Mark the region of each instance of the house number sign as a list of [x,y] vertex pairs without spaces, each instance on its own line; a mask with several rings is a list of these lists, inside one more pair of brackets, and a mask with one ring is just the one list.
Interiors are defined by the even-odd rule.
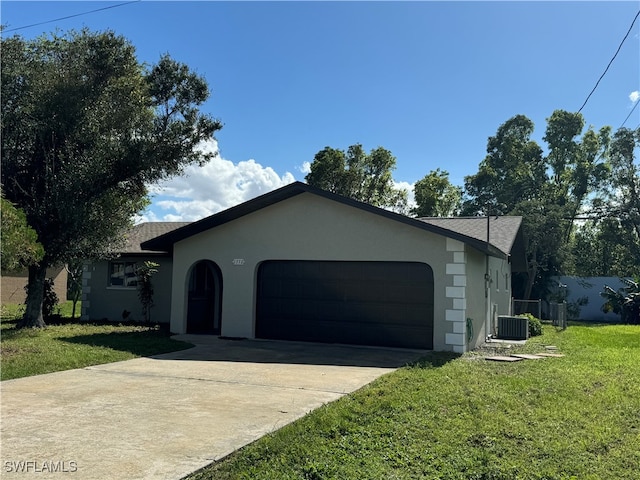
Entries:
[[237,258],[232,260],[233,265],[240,266],[244,265],[245,263],[245,259],[239,258]]

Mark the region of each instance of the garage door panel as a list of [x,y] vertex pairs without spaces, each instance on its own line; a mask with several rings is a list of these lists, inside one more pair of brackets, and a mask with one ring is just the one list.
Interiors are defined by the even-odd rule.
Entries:
[[433,273],[430,267],[424,263],[394,262],[266,261],[260,267],[258,273],[258,287],[256,325],[256,337],[261,338],[375,345],[380,345],[432,349],[433,342]]
[[342,328],[337,328],[336,322],[322,321],[301,323],[294,320],[283,320],[279,322],[279,333],[277,339],[286,340],[309,341],[331,343],[339,343],[365,345],[380,345],[379,340],[384,337],[384,346],[419,348],[424,348],[424,345],[432,335],[431,330],[406,326],[402,328],[391,328],[387,326],[355,322],[342,324]]
[[339,302],[335,301],[325,302],[319,300],[311,301],[296,299],[263,299],[262,310],[270,312],[268,316],[263,314],[261,318],[275,319],[279,318],[286,320],[312,322],[349,322],[373,325],[381,323],[402,326],[413,326],[415,317],[429,318],[433,308],[426,305],[409,305],[397,303],[372,302],[368,304],[348,302]]

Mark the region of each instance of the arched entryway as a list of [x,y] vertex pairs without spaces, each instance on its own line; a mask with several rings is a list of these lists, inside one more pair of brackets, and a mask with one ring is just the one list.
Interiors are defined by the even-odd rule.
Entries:
[[214,262],[207,260],[197,262],[192,268],[189,275],[187,313],[187,333],[196,334],[220,335],[221,330],[222,284],[222,275],[220,269]]

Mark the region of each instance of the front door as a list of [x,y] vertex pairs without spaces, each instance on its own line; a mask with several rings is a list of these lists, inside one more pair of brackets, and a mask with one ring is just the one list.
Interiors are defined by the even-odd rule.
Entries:
[[221,330],[220,320],[221,314],[221,299],[222,287],[221,274],[219,269],[212,261],[201,261],[193,266],[190,276],[188,291],[187,333],[196,334],[202,334],[219,335]]

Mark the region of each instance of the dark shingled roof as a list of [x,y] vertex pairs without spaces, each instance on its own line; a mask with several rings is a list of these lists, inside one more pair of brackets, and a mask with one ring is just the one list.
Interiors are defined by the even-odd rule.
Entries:
[[118,252],[122,254],[158,254],[158,251],[150,250],[144,250],[140,247],[142,243],[165,234],[189,224],[191,222],[149,222],[136,225],[126,234],[126,245]]
[[522,221],[522,217],[518,216],[492,216],[487,221],[487,217],[453,217],[449,218],[437,217],[426,217],[417,219],[423,222],[441,227],[481,241],[487,242],[487,231],[489,231],[489,243],[493,245],[506,255],[510,254],[520,228]]
[[519,234],[521,217],[500,217],[496,223],[492,218],[491,242],[486,243],[486,217],[455,219],[415,219],[386,210],[317,188],[301,182],[295,182],[218,213],[150,239],[142,243],[141,248],[151,251],[171,252],[175,243],[189,237],[213,228],[300,194],[307,193],[316,195],[424,230],[458,240],[482,252],[495,257],[508,258],[512,253],[510,249]]

